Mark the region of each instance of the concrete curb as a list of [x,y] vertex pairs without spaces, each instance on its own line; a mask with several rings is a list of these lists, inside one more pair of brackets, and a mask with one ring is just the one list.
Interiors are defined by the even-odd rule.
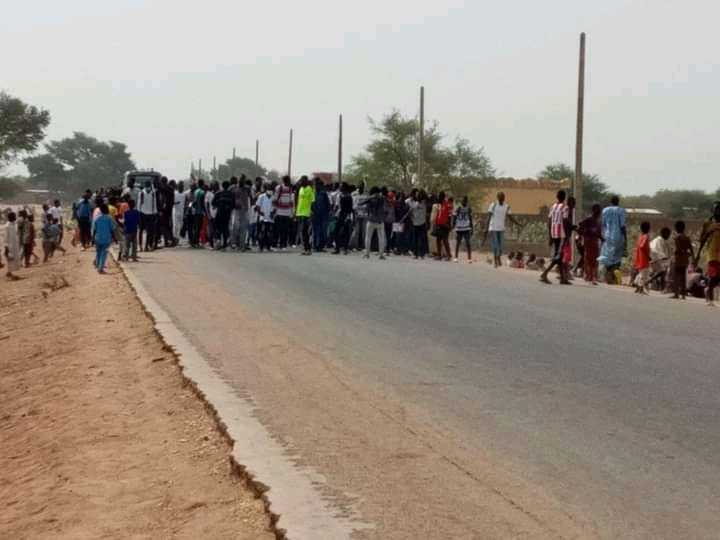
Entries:
[[232,470],[240,476],[264,503],[266,511],[270,516],[272,528],[277,540],[299,540],[325,538],[336,540],[350,539],[353,531],[370,528],[358,518],[340,517],[325,500],[317,487],[327,484],[322,476],[309,470],[297,467],[282,446],[276,442],[265,428],[254,416],[252,403],[238,395],[209,364],[175,325],[169,316],[149,294],[134,273],[120,262],[115,250],[110,253],[154,324],[154,328],[165,344],[174,352],[183,377],[213,415],[219,428],[232,444],[230,459]]

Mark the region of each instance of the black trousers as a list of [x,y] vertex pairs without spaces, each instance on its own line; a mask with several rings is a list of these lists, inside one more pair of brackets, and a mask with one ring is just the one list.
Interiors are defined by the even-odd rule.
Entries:
[[157,220],[157,214],[140,214],[140,245],[142,245],[142,231],[144,230],[146,234],[145,246],[145,250],[156,248]]
[[275,231],[277,235],[278,239],[278,244],[280,248],[287,248],[290,241],[291,217],[289,216],[275,216]]
[[219,212],[214,220],[215,224],[215,228],[214,232],[216,241],[222,242],[221,246],[224,248],[228,245],[230,238],[230,233],[229,229],[230,221],[230,214],[225,215]]
[[312,248],[310,238],[310,217],[298,217],[298,226],[300,227],[302,236],[303,246],[305,252],[310,252]]

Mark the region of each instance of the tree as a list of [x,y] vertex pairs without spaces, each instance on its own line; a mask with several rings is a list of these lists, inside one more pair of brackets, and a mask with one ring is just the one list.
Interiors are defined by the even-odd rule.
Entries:
[[238,157],[227,159],[225,163],[218,165],[217,170],[212,176],[213,180],[223,181],[228,179],[233,176],[240,177],[241,174],[245,174],[249,178],[253,179],[260,176],[267,176],[268,172],[260,163],[256,166],[255,161],[248,158]]
[[[366,180],[375,185],[385,185],[409,191],[413,184],[413,179],[417,173],[419,146],[419,125],[416,119],[406,118],[395,109],[378,122],[369,117],[373,139],[362,154],[354,157],[347,171],[347,177],[357,181]],[[474,148],[468,140],[458,138],[453,146],[443,146],[443,136],[439,131],[437,123],[432,123],[423,135],[423,187],[429,190],[442,189],[457,185],[459,179],[470,177],[490,178],[495,172],[483,148]]]
[[57,191],[64,191],[72,194],[88,189],[94,189],[118,183],[125,172],[136,168],[125,144],[115,141],[103,142],[80,132],[75,132],[72,137],[45,144],[46,153],[31,157],[24,160],[30,174],[30,184]]
[[[599,176],[595,174],[583,173],[583,206],[585,210],[589,210],[593,204],[607,204],[611,196],[608,186],[600,180]],[[569,165],[562,163],[555,163],[546,166],[538,175],[539,178],[548,179],[558,181],[565,180],[569,180],[574,184],[575,172]]]
[[662,212],[671,218],[696,217],[705,217],[711,213],[714,199],[713,195],[700,190],[659,190],[653,197],[654,207]]
[[11,199],[21,191],[23,187],[20,179],[16,177],[14,178],[4,177],[0,176],[0,200],[5,199]]
[[5,92],[0,92],[0,164],[16,159],[19,155],[35,151],[45,136],[45,130],[50,122],[50,113],[46,110],[26,104],[19,99],[11,96]]

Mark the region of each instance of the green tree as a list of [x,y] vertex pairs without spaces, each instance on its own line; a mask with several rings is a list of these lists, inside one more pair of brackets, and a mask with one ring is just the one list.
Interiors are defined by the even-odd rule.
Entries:
[[212,175],[213,180],[223,181],[228,179],[233,176],[239,177],[242,174],[244,174],[249,178],[253,179],[260,176],[268,176],[267,170],[261,165],[256,166],[255,161],[248,158],[236,157],[227,159],[225,163],[218,165],[216,173]]
[[714,198],[712,194],[699,190],[659,190],[653,197],[654,207],[668,216],[673,218],[692,217],[705,217],[711,213]]
[[[347,177],[356,181],[364,179],[374,185],[385,185],[407,190],[411,188],[417,171],[419,148],[419,125],[416,119],[404,117],[399,111],[394,110],[379,121],[369,119],[373,139],[362,154],[354,156],[346,172]],[[457,185],[460,179],[470,177],[486,178],[492,176],[495,172],[489,159],[485,154],[483,148],[475,148],[466,139],[457,139],[452,146],[443,145],[443,136],[439,130],[437,123],[431,123],[430,127],[425,130],[423,135],[423,186],[429,190],[442,189]]]
[[[608,186],[600,180],[599,176],[595,174],[583,173],[583,205],[585,210],[589,210],[596,203],[604,205],[608,203],[611,196]],[[568,180],[574,184],[575,173],[574,169],[568,165],[563,163],[555,163],[546,166],[538,175],[539,178],[548,179],[557,181]]]
[[93,189],[118,184],[125,172],[136,168],[125,144],[114,141],[104,142],[80,132],[75,132],[72,137],[45,144],[46,153],[31,157],[24,160],[30,174],[30,184],[38,187],[75,194],[86,189]]
[[6,199],[10,199],[22,191],[23,188],[22,179],[15,177],[16,178],[4,177],[0,176],[0,200]]
[[46,110],[29,105],[5,92],[0,92],[0,164],[8,162],[15,159],[22,154],[34,151],[45,137],[45,131],[50,122],[50,113]]

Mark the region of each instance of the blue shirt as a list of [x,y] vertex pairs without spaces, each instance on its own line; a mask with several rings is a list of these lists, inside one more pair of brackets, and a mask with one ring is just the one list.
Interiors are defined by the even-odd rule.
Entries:
[[133,208],[134,209],[128,209],[124,214],[124,222],[125,234],[135,234],[137,233],[140,217],[140,213],[137,209]]
[[113,237],[114,223],[108,214],[101,214],[94,222],[93,226],[94,230],[94,235],[96,244],[107,245],[111,244]]

